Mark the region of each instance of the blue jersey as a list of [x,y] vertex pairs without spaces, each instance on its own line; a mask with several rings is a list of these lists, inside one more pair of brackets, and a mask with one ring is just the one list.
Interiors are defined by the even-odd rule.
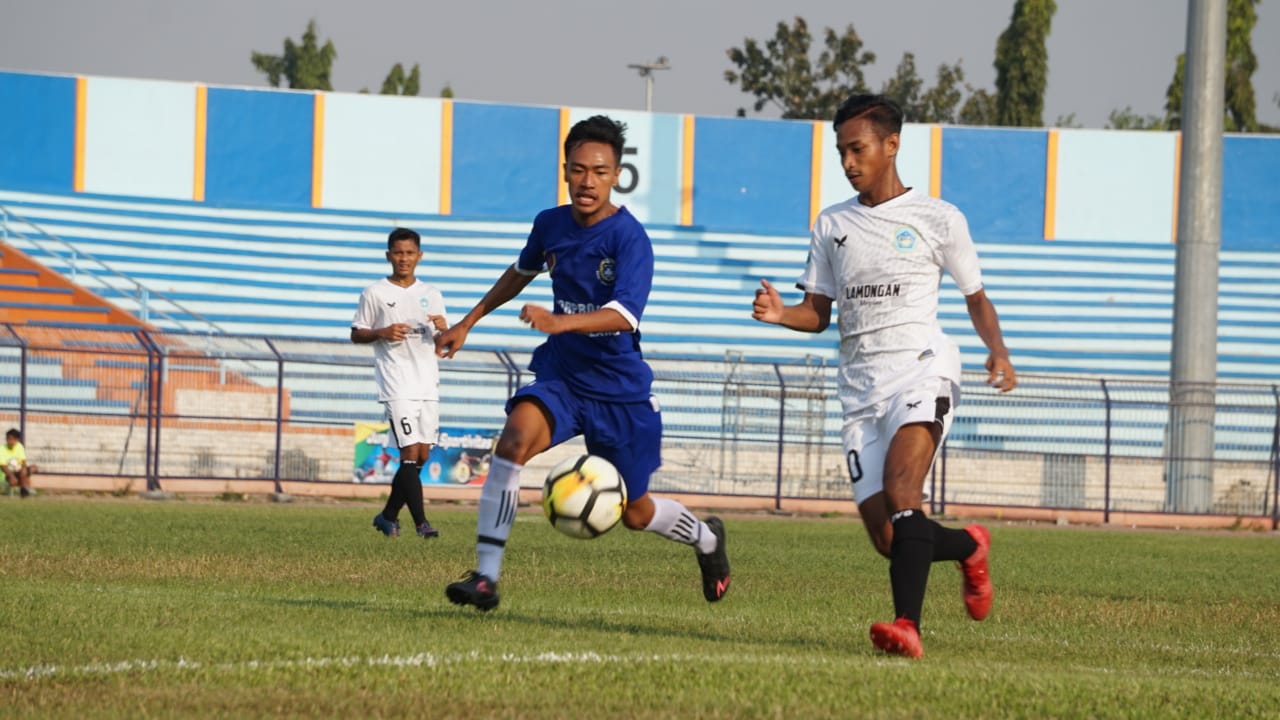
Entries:
[[653,373],[641,355],[639,323],[650,292],[654,269],[653,247],[642,225],[624,208],[591,226],[582,228],[572,216],[571,206],[564,205],[539,212],[515,269],[525,275],[549,270],[556,314],[585,313],[608,307],[622,314],[634,328],[631,332],[563,333],[551,336],[535,350],[530,368],[539,379],[561,379],[575,392],[590,398],[623,402],[649,400]]

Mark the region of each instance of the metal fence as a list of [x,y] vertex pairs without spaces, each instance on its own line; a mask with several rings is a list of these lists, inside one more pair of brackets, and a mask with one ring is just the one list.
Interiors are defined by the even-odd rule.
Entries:
[[[150,332],[33,324],[4,326],[0,338],[0,418],[23,430],[28,452],[44,474],[129,477],[138,490],[161,490],[174,479],[251,479],[281,482],[352,483],[354,423],[382,421],[382,408],[376,401],[370,348],[337,341]],[[1001,396],[968,373],[953,428],[928,485],[933,509],[945,511],[947,503],[1102,511],[1163,512],[1170,509],[1164,475],[1173,459],[1165,455],[1169,384],[1137,379],[1023,376],[1016,392]],[[717,360],[650,356],[665,426],[663,464],[651,482],[654,490],[783,499],[850,499],[850,482],[839,439],[841,420],[833,363],[815,358],[797,363],[754,362],[736,355]],[[1280,468],[1280,389],[1273,385],[1216,385],[1216,448],[1213,463],[1213,514],[1267,516],[1276,524]],[[442,423],[496,435],[504,419],[503,402],[529,377],[527,354],[467,348],[457,359],[442,362]],[[580,448],[571,444],[538,460],[547,465]]]

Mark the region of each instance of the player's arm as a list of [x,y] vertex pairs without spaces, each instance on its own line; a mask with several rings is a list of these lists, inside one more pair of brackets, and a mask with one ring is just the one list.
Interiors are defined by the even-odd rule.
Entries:
[[830,324],[832,299],[820,294],[806,293],[798,304],[790,306],[784,304],[777,290],[766,280],[762,279],[754,299],[752,317],[761,322],[782,325],[794,330],[815,333],[823,332]]
[[482,299],[458,322],[441,333],[437,340],[437,356],[451,358],[462,347],[471,328],[482,318],[518,295],[536,276],[530,273],[521,273],[514,264],[509,266]]
[[620,311],[607,307],[586,313],[564,314],[555,314],[543,307],[528,303],[522,309],[520,317],[534,329],[552,335],[571,332],[582,333],[613,332],[631,332],[635,329],[629,320]]
[[449,328],[443,297],[439,291],[436,291],[431,294],[428,309],[428,322],[431,324],[433,333],[437,336]]
[[989,373],[987,384],[999,389],[1002,394],[1015,388],[1017,383],[1016,374],[1010,359],[1010,353],[1003,339],[997,314],[993,304],[981,288],[975,292],[965,296],[967,308],[973,326],[989,351],[989,355],[985,365]]
[[375,342],[379,340],[386,340],[390,342],[398,342],[404,340],[413,329],[408,325],[403,323],[398,323],[382,328],[363,328],[351,327],[351,342],[359,344],[365,344]]
[[359,344],[367,344],[382,340],[396,342],[404,339],[411,329],[407,324],[394,324],[388,327],[378,328],[374,327],[375,323],[379,322],[380,318],[375,308],[377,302],[370,292],[368,289],[361,294],[356,315],[352,323],[350,336],[351,342]]
[[646,233],[638,224],[631,229],[613,237],[616,257],[616,275],[613,285],[612,297],[598,309],[589,312],[556,314],[552,310],[533,304],[526,304],[522,309],[520,317],[534,329],[552,335],[567,333],[631,333],[637,330],[652,287],[654,260],[651,243]]

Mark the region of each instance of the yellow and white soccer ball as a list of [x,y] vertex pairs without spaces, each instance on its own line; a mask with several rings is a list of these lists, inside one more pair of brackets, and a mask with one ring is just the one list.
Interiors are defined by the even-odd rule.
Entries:
[[626,486],[616,468],[605,459],[592,455],[579,455],[567,459],[550,470],[544,483],[542,504],[544,513],[555,528],[565,534],[578,539],[592,539],[608,531],[620,521],[627,502]]

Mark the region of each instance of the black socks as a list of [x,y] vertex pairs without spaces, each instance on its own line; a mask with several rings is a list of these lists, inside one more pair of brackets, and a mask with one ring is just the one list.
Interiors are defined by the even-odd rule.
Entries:
[[891,551],[890,576],[896,617],[905,617],[919,626],[924,596],[931,564],[934,559],[935,529],[936,524],[929,520],[920,509],[909,509],[892,514],[893,536]]

